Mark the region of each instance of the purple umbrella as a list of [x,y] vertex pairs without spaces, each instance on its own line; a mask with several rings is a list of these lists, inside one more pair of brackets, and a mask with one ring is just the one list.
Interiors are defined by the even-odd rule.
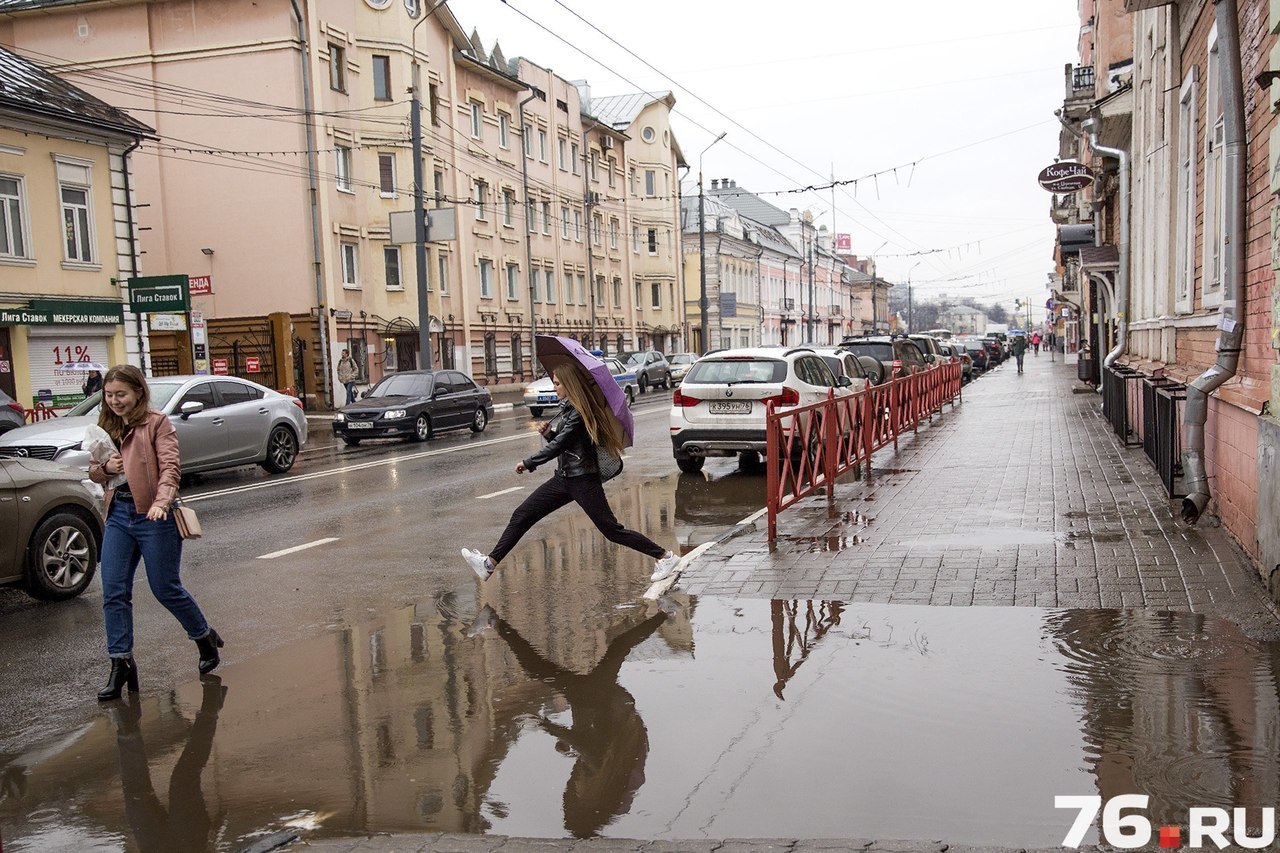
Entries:
[[622,426],[626,440],[626,447],[634,443],[634,421],[623,390],[614,378],[608,367],[601,359],[587,351],[579,342],[567,337],[537,335],[535,339],[536,355],[543,367],[549,374],[562,365],[571,364],[579,365],[590,375],[602,392],[607,404]]

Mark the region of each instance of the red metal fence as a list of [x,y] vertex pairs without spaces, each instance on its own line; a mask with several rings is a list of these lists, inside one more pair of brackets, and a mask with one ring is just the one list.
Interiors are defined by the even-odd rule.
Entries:
[[768,536],[771,541],[777,537],[777,514],[802,499],[825,488],[829,499],[833,497],[836,478],[864,464],[869,479],[872,453],[892,443],[896,451],[900,433],[917,430],[919,423],[941,410],[943,405],[961,400],[962,366],[957,363],[943,365],[839,398],[833,394],[826,400],[800,407],[776,408],[772,402],[767,403],[767,488]]

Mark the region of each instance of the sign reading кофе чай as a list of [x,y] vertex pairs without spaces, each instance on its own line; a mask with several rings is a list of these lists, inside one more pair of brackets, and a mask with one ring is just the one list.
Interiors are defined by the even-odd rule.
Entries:
[[1056,193],[1070,193],[1090,186],[1094,181],[1095,177],[1091,169],[1085,164],[1069,161],[1063,161],[1051,165],[1041,170],[1037,178],[1041,187],[1048,191]]

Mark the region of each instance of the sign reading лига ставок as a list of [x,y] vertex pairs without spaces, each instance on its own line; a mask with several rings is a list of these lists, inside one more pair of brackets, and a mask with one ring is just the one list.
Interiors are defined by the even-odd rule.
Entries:
[[187,275],[169,275],[165,276],[137,277],[128,280],[129,299],[130,307],[138,313],[173,312],[184,312],[190,309],[189,292],[189,281]]

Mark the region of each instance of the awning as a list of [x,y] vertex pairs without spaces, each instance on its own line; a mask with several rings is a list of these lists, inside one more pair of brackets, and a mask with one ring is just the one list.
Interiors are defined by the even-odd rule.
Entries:
[[1081,268],[1095,270],[1113,270],[1118,268],[1119,262],[1118,247],[1109,245],[1093,246],[1084,247],[1079,250]]
[[1094,247],[1094,236],[1095,230],[1093,224],[1071,224],[1058,226],[1058,240],[1063,254],[1078,253],[1083,249]]

